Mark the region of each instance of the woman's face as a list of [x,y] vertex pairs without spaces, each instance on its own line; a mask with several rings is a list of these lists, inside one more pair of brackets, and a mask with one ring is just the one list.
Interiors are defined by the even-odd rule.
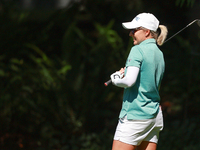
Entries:
[[131,30],[129,34],[129,36],[133,38],[133,44],[136,45],[140,44],[142,41],[146,40],[146,38],[147,32],[145,31],[148,31],[140,28],[136,28],[136,29]]

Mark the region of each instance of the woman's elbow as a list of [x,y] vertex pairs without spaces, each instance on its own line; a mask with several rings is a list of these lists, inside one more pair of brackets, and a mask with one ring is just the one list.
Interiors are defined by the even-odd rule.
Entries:
[[135,82],[131,83],[130,83],[126,86],[128,87],[132,87],[135,83]]

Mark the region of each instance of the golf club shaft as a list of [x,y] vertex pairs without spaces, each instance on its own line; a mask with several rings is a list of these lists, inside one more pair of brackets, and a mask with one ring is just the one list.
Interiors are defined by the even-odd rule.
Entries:
[[[200,28],[200,19],[197,19],[193,21],[183,28],[176,33],[166,40],[165,40],[164,44],[165,43],[175,36],[181,32],[194,23],[197,22],[197,23]],[[107,86],[113,81],[111,79],[109,80],[103,84],[106,86]]]
[[181,32],[194,23],[197,22],[197,23],[200,27],[200,20],[198,19],[197,19],[193,21],[183,28],[176,33],[166,40],[165,40],[164,44],[165,43],[175,36]]

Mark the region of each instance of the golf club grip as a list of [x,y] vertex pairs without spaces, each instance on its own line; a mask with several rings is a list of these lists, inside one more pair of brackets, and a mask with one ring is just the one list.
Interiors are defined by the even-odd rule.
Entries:
[[106,86],[107,86],[113,81],[111,79],[109,80],[103,84]]

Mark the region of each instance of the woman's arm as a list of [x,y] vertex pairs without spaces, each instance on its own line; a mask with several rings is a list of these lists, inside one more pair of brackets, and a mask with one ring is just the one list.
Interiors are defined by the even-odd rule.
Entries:
[[121,87],[125,88],[133,86],[135,83],[136,82],[139,71],[139,68],[138,67],[130,66],[127,68],[127,71],[125,77],[121,79],[119,77],[114,79],[110,78],[112,79],[112,83],[117,86],[120,87]]

